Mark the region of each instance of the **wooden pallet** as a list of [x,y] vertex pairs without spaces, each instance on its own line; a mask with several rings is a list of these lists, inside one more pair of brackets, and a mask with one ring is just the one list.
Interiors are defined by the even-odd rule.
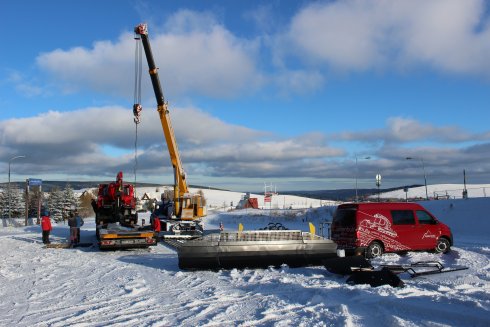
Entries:
[[49,244],[45,244],[44,248],[71,248],[72,246],[72,244],[68,243],[51,243]]
[[69,243],[52,243],[44,245],[44,248],[70,248],[85,247],[89,247],[95,245],[92,243],[81,243],[73,245]]

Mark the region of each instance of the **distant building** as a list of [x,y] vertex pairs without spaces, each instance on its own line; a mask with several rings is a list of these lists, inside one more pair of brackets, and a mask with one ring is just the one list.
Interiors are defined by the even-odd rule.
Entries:
[[249,192],[247,192],[241,199],[239,202],[236,207],[238,209],[242,209],[249,208],[258,209],[258,199],[256,198],[251,198]]

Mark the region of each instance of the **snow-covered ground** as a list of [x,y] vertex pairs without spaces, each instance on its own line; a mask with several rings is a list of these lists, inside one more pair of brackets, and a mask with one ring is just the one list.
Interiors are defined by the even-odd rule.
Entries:
[[[357,286],[346,285],[344,277],[329,273],[322,267],[290,268],[286,266],[279,268],[188,272],[179,270],[176,252],[162,244],[147,250],[99,252],[96,247],[68,249],[44,249],[39,226],[0,228],[0,326],[238,326],[490,326],[490,239],[489,198],[463,200],[441,200],[422,203],[440,219],[452,227],[455,239],[453,251],[446,255],[421,252],[410,252],[405,255],[388,254],[374,261],[375,265],[381,263],[407,263],[419,261],[438,260],[446,266],[467,266],[469,270],[426,277],[411,278],[403,273],[404,288]],[[329,220],[334,207],[319,207],[307,204],[306,209],[283,210],[279,205],[271,210],[247,210],[228,211],[222,208],[211,209],[205,223],[206,229],[215,229],[222,221],[226,229],[234,230],[240,222],[248,229],[263,227],[270,222],[280,222],[288,228],[307,230],[309,220],[318,227],[321,221]],[[88,219],[82,229],[82,242],[94,242],[94,219]],[[55,225],[51,241],[66,241],[69,234],[67,225]],[[224,194],[213,200],[208,192],[207,199],[216,203],[233,201]]]

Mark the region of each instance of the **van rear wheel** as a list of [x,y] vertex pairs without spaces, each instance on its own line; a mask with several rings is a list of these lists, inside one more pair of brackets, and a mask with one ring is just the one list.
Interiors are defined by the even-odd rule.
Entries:
[[448,239],[443,237],[442,237],[438,239],[437,244],[435,250],[436,253],[448,253],[450,250],[450,243]]
[[383,253],[383,247],[379,242],[375,241],[374,241],[370,243],[370,244],[367,248],[365,254],[366,258],[373,258],[381,256]]

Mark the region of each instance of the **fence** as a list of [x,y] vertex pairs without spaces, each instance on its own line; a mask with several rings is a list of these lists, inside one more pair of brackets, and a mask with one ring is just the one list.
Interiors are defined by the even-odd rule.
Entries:
[[[0,227],[22,227],[26,226],[25,223],[25,218],[0,218],[1,224],[0,222]],[[33,225],[36,223],[35,218],[28,218],[27,224],[28,226]]]
[[461,189],[441,190],[437,190],[433,192],[433,199],[455,199],[468,198],[487,197],[488,187],[476,187],[474,188]]

